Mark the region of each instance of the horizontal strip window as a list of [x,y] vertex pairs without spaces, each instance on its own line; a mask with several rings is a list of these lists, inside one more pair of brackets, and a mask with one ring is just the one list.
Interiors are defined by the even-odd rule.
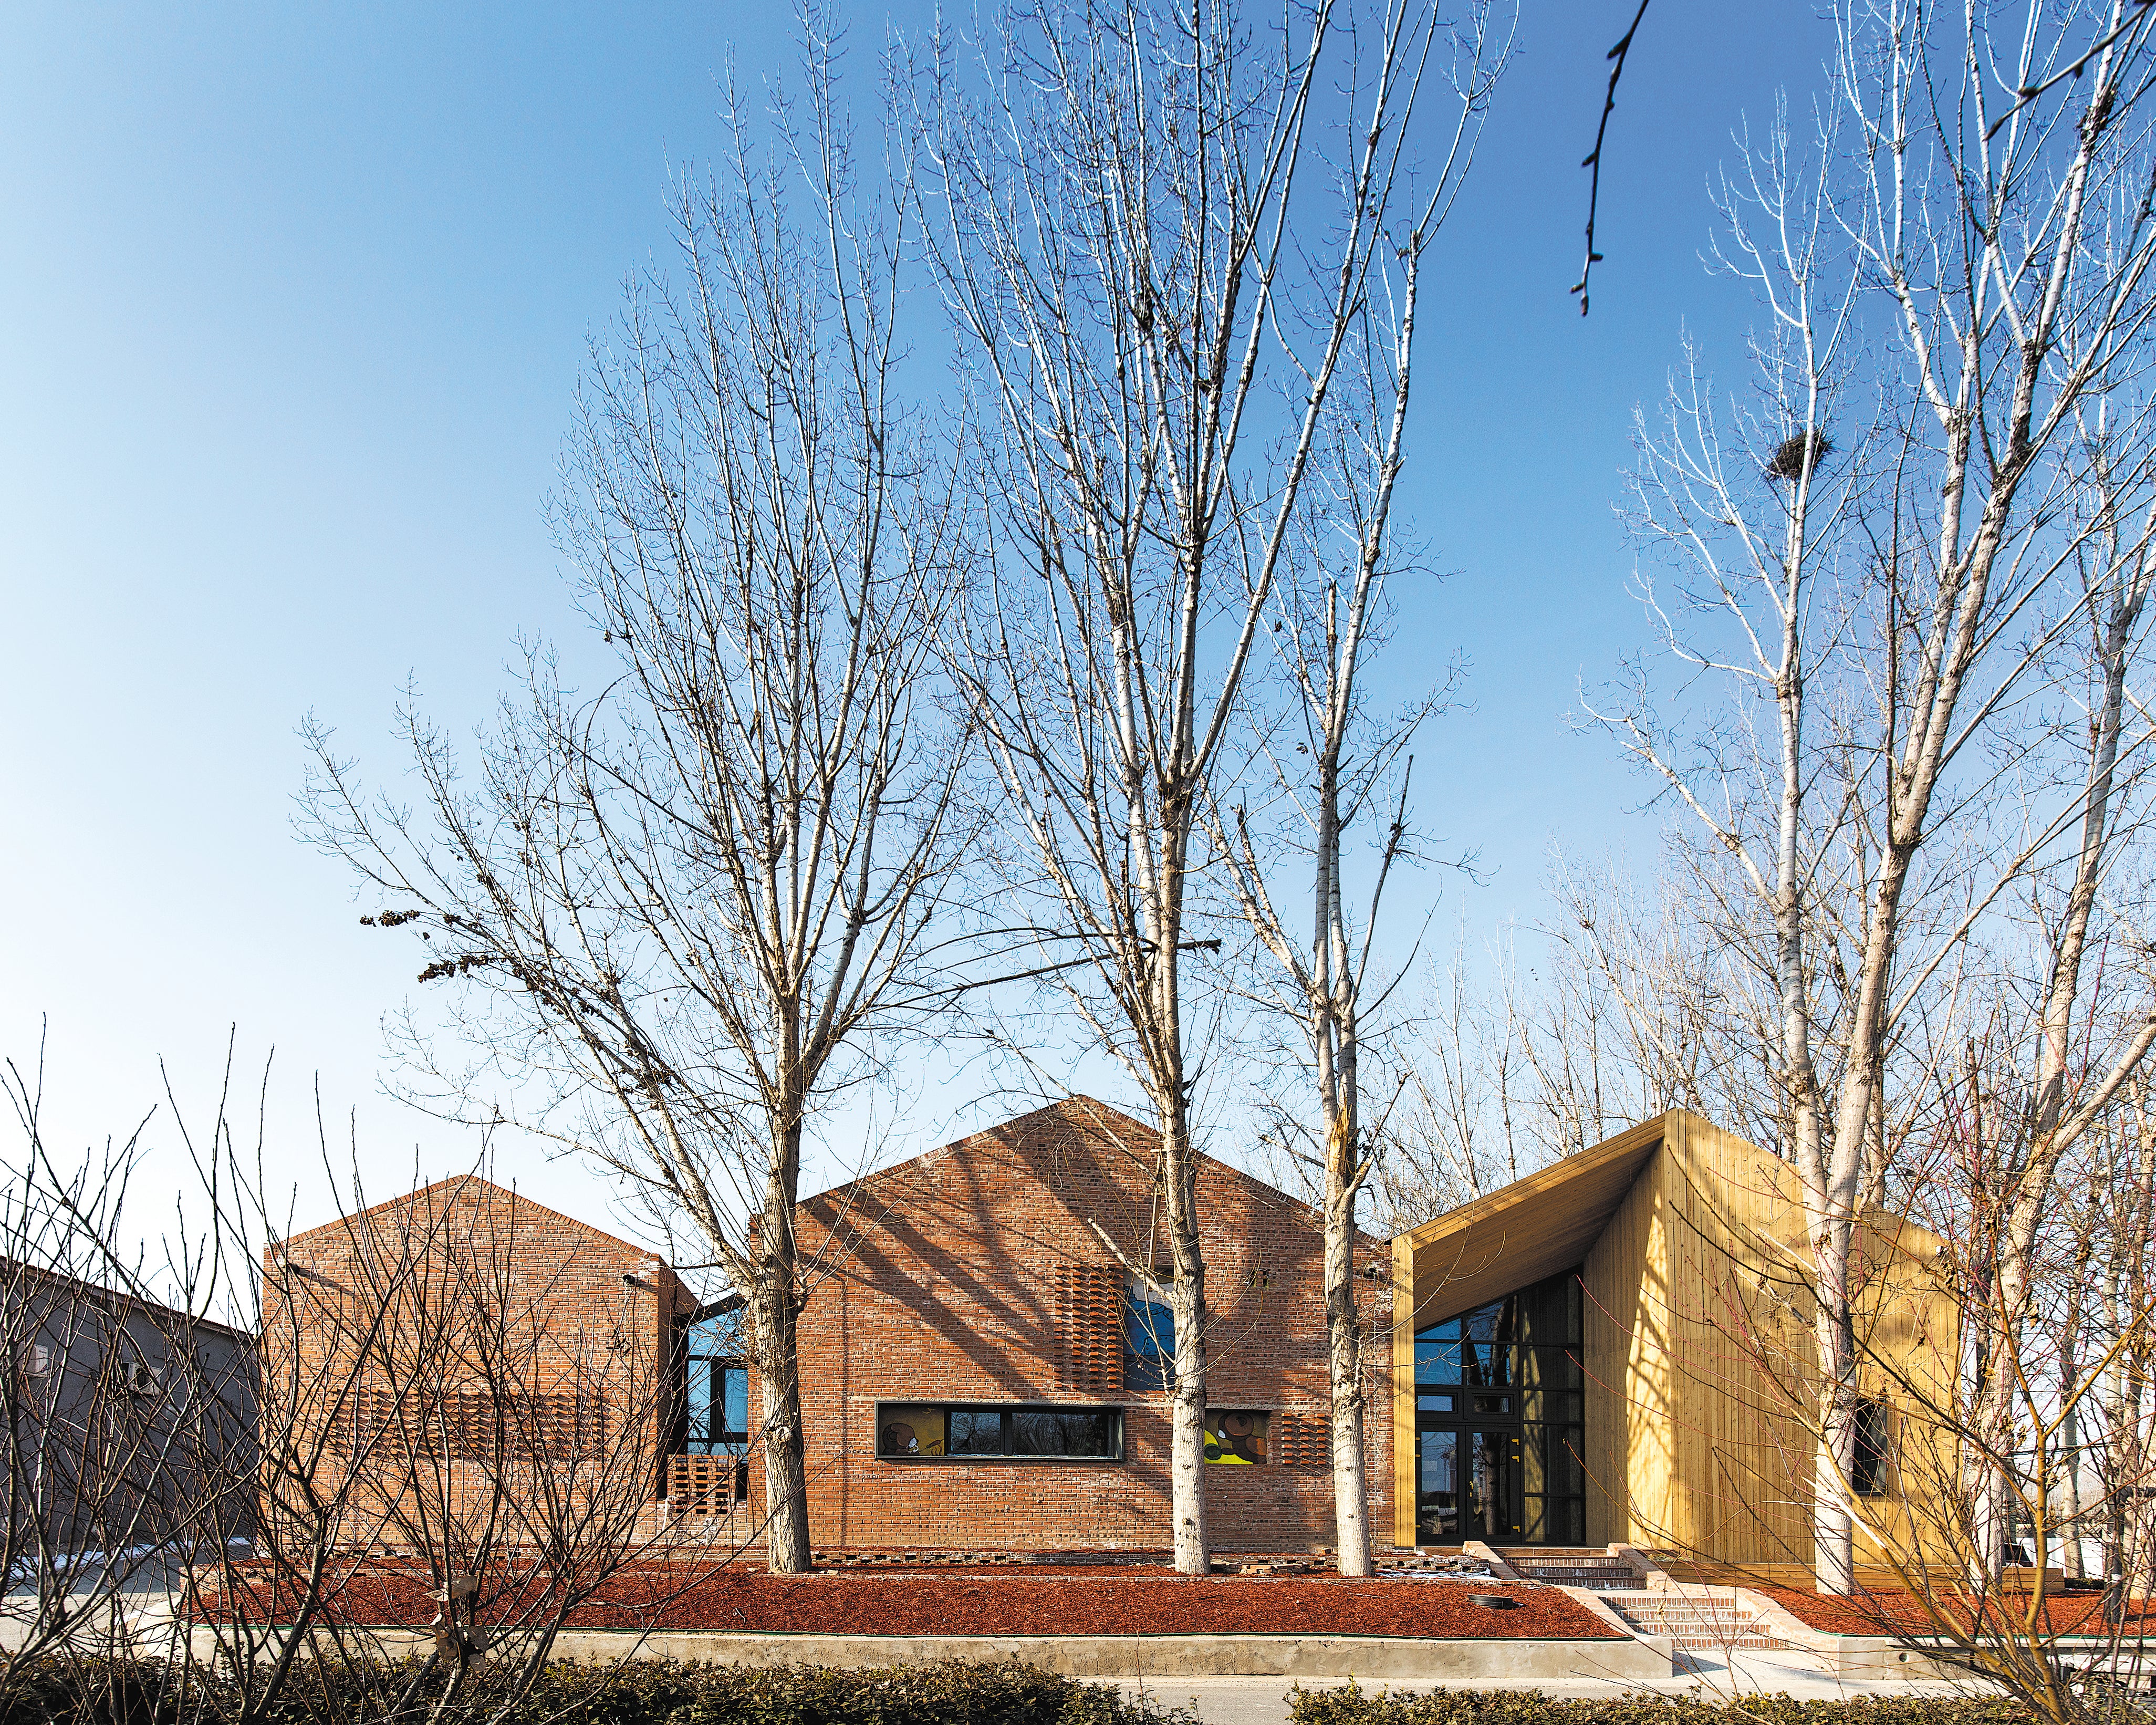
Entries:
[[1122,1410],[1112,1408],[878,1403],[876,1408],[876,1454],[879,1459],[914,1461],[1118,1461],[1123,1459]]

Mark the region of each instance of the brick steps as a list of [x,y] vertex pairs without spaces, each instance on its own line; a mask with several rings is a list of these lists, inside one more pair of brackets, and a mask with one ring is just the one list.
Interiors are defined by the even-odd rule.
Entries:
[[1689,1651],[1734,1650],[1752,1651],[1787,1651],[1793,1644],[1768,1632],[1749,1606],[1737,1599],[1697,1597],[1670,1592],[1597,1589],[1599,1596],[1635,1633],[1670,1636],[1679,1648]]
[[1565,1558],[1542,1558],[1513,1553],[1507,1561],[1523,1578],[1556,1585],[1577,1587],[1597,1591],[1630,1590],[1636,1588],[1638,1578],[1632,1568],[1621,1561]]

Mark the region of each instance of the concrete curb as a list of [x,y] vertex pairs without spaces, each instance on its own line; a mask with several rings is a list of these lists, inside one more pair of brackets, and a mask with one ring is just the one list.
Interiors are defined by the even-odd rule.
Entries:
[[[885,1666],[952,1659],[986,1663],[1016,1660],[1070,1676],[1119,1679],[1217,1676],[1401,1679],[1491,1679],[1533,1681],[1667,1678],[1674,1671],[1674,1645],[1666,1636],[1600,1640],[1244,1635],[911,1637],[756,1634],[694,1630],[654,1631],[572,1630],[558,1635],[552,1652],[557,1658],[598,1664],[629,1658],[677,1660],[760,1668],[795,1664],[844,1666]],[[346,1632],[367,1635],[383,1656],[398,1658],[431,1645],[425,1635],[401,1629]]]
[[1630,1637],[1621,1641],[1257,1635],[1193,1635],[1070,1637],[902,1637],[742,1635],[699,1631],[655,1632],[641,1641],[624,1632],[580,1631],[562,1635],[557,1648],[563,1657],[596,1661],[618,1659],[628,1654],[759,1666],[801,1662],[840,1666],[884,1666],[949,1658],[987,1662],[1015,1658],[1065,1675],[1091,1677],[1237,1676],[1414,1678],[1471,1677],[1556,1680],[1599,1677],[1667,1676],[1673,1669],[1673,1646]]
[[1870,1681],[1911,1680],[1966,1681],[1969,1674],[1964,1670],[1932,1658],[1894,1637],[1853,1635],[1815,1629],[1769,1596],[1753,1589],[1733,1589],[1729,1590],[1752,1608],[1763,1625],[1779,1638],[1825,1659],[1837,1675]]
[[[1566,1585],[1558,1588],[1614,1632],[1636,1637],[1637,1632],[1597,1593],[1590,1589]],[[1674,1638],[1660,1638],[1670,1640],[1674,1646]]]
[[1830,1651],[1837,1675],[1870,1681],[1922,1679],[1971,1680],[1969,1671],[1937,1661],[1893,1638],[1841,1635],[1825,1638],[1837,1644]]

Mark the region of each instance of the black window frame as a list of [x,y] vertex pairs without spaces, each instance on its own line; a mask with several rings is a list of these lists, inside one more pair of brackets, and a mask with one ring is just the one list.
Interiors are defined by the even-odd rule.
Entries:
[[[1209,1404],[1204,1410],[1206,1445],[1201,1445],[1206,1466],[1213,1467],[1279,1466],[1274,1453],[1275,1425],[1278,1416],[1276,1409],[1265,1408],[1235,1407]],[[1214,1454],[1208,1445],[1217,1444],[1219,1434],[1213,1428],[1215,1421],[1230,1417],[1247,1417],[1262,1422],[1260,1440],[1261,1455],[1256,1459]]]
[[1891,1405],[1884,1397],[1858,1397],[1853,1410],[1849,1483],[1853,1495],[1867,1497],[1892,1497],[1892,1420]]
[[[742,1302],[737,1296],[704,1306],[675,1321],[675,1378],[677,1410],[674,1424],[672,1453],[731,1457],[743,1461],[751,1448],[753,1390],[748,1359],[731,1347],[722,1351],[701,1351],[696,1346],[696,1331],[711,1322],[738,1311]],[[741,1382],[743,1425],[738,1430],[726,1425],[726,1389],[728,1374],[737,1375]],[[699,1430],[691,1420],[690,1381],[701,1373],[706,1376],[706,1427]]]
[[[1584,1368],[1585,1305],[1582,1267],[1576,1266],[1444,1320],[1419,1326],[1414,1332],[1419,1528],[1422,1517],[1421,1455],[1424,1435],[1455,1432],[1459,1456],[1465,1459],[1472,1433],[1496,1441],[1512,1462],[1500,1495],[1512,1540],[1523,1545],[1578,1546],[1584,1538],[1587,1505],[1584,1462],[1587,1381]],[[1464,1487],[1456,1485],[1455,1515],[1465,1517]]]
[[[875,1403],[870,1452],[876,1461],[903,1466],[1106,1466],[1124,1464],[1127,1455],[1125,1408],[1121,1404],[1052,1403],[990,1403],[974,1400],[939,1401],[924,1399],[879,1399]],[[1000,1414],[1003,1449],[995,1454],[978,1451],[952,1455],[894,1455],[883,1450],[881,1441],[887,1409],[938,1409],[947,1419],[952,1413]],[[1108,1416],[1112,1426],[1112,1454],[1096,1455],[1075,1455],[1020,1452],[1015,1449],[1015,1415],[1029,1413]]]

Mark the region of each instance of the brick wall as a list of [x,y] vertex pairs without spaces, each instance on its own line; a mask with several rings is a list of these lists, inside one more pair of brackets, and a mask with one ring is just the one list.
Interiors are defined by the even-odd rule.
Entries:
[[[803,1204],[798,1225],[803,1257],[815,1266],[799,1334],[813,1539],[819,1546],[1021,1548],[1164,1548],[1170,1543],[1168,1398],[1123,1390],[1120,1322],[1123,1273],[1093,1230],[1097,1224],[1131,1260],[1166,1271],[1170,1259],[1154,1194],[1157,1138],[1135,1120],[1080,1097],[952,1145]],[[1321,1233],[1315,1212],[1275,1189],[1209,1158],[1200,1163],[1199,1199],[1212,1322],[1208,1399],[1214,1408],[1266,1410],[1273,1420],[1267,1464],[1205,1468],[1211,1537],[1219,1550],[1290,1550],[1333,1544]],[[875,1422],[879,1401],[1102,1405],[1124,1409],[1123,1461],[902,1461],[876,1457]],[[1383,1247],[1366,1240],[1359,1287],[1366,1325],[1368,1482],[1373,1527],[1390,1527],[1389,1404],[1384,1393],[1390,1286]]]
[[[547,1503],[629,1512],[654,1497],[675,1409],[668,1370],[671,1324],[688,1300],[674,1272],[639,1249],[473,1176],[444,1182],[292,1238],[265,1260],[262,1389],[265,1444],[287,1434],[311,1464],[316,1496],[342,1502],[338,1544],[407,1549],[457,1541],[489,1526],[512,1546],[542,1541]],[[544,1468],[547,1490],[535,1490],[534,1471]]]
[[[803,1204],[798,1230],[810,1276],[799,1338],[814,1543],[826,1547],[1164,1548],[1169,1543],[1168,1398],[1125,1388],[1122,1324],[1124,1273],[1093,1230],[1103,1229],[1126,1257],[1165,1274],[1169,1260],[1155,1198],[1156,1142],[1139,1122],[1082,1097],[1009,1122]],[[315,1462],[317,1492],[347,1497],[340,1543],[409,1549],[521,1495],[518,1474],[603,1431],[614,1474],[594,1476],[595,1488],[619,1495],[624,1461],[638,1471],[639,1502],[654,1497],[677,1405],[668,1373],[671,1325],[692,1303],[674,1272],[633,1246],[474,1177],[445,1182],[295,1238],[264,1264],[264,1435],[289,1431]],[[1267,1463],[1204,1470],[1213,1541],[1219,1550],[1294,1550],[1333,1543],[1320,1228],[1308,1207],[1221,1163],[1204,1160],[1198,1183],[1211,1312],[1210,1404],[1270,1414]],[[875,1454],[879,1401],[1120,1407],[1126,1447],[1122,1461],[892,1461]],[[483,1318],[530,1404],[513,1415],[548,1454],[503,1463],[459,1444],[456,1428],[484,1429],[485,1373],[459,1329]],[[1389,1527],[1389,1431],[1384,1384],[1389,1278],[1358,1280],[1368,1333],[1368,1479],[1373,1527]],[[418,1455],[398,1406],[424,1411],[436,1429]],[[369,1466],[354,1462],[355,1441],[376,1433]],[[1382,1246],[1364,1242],[1365,1268],[1386,1266]],[[750,1490],[761,1506],[762,1466],[751,1458]]]

